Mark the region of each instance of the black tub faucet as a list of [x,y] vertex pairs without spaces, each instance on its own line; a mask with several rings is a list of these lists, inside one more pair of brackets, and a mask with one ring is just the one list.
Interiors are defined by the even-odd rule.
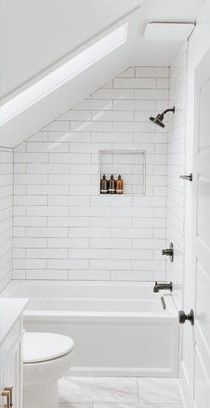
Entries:
[[171,282],[157,282],[156,280],[153,290],[153,292],[157,293],[161,290],[170,290],[172,293],[173,287],[173,283]]

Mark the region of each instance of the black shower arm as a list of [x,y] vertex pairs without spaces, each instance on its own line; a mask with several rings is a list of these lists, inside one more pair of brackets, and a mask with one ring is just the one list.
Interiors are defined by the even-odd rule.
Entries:
[[175,107],[167,109],[162,113],[162,114],[164,117],[166,113],[171,112],[175,113]]

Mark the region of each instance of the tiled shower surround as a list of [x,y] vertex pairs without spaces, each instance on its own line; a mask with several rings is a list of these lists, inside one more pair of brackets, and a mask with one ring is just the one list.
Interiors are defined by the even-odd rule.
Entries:
[[[160,250],[166,245],[166,190],[167,134],[165,129],[159,128],[147,119],[152,114],[165,109],[168,105],[169,91],[169,67],[132,67],[92,94],[88,99],[84,100],[14,150],[14,237],[13,241],[14,253],[14,278],[19,279],[124,280],[133,280],[140,281],[166,278],[166,266]],[[111,150],[145,151],[145,167],[146,195],[125,194],[121,196],[99,195],[99,151]],[[130,174],[131,179],[137,176]],[[124,181],[129,184],[129,179]]]
[[13,188],[13,151],[9,149],[0,148],[0,292],[11,279],[12,273],[12,220]]

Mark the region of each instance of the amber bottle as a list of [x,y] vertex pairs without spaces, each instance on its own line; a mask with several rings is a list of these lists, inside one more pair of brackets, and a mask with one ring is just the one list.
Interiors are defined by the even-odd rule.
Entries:
[[106,178],[106,174],[105,176],[104,174],[100,181],[100,193],[103,194],[107,194],[108,192],[108,182]]
[[123,183],[124,185],[123,180],[121,176],[121,175],[119,175],[117,180],[116,181],[116,194],[123,194]]
[[116,191],[115,186],[116,182],[113,175],[112,174],[108,183],[108,193],[111,194],[115,194]]

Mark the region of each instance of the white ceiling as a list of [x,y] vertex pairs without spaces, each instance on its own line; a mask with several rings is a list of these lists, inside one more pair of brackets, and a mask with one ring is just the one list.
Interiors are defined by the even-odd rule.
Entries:
[[157,60],[160,65],[170,65],[173,59],[175,53],[180,44],[179,42],[175,43],[171,43],[171,41],[158,42],[156,41],[146,41],[143,35],[148,22],[195,22],[206,0],[141,0],[141,6],[142,4],[139,20],[138,34],[137,41],[134,45],[135,50],[134,55],[133,63],[143,65],[157,65]]
[[2,72],[2,96],[10,93],[19,86],[45,70],[81,45],[89,40],[105,28],[112,25],[120,18],[136,6],[139,5],[139,0],[1,0],[2,30],[1,34],[2,42]]
[[124,69],[131,64],[152,65],[170,65],[174,54],[181,43],[146,41],[143,35],[147,22],[156,21],[195,21],[205,0],[58,0],[0,0],[1,10],[1,95],[3,102],[10,99],[57,67],[116,27],[123,21],[129,21],[128,40],[126,44],[104,58],[79,76],[26,111],[10,122],[0,130],[0,145],[14,146],[48,123]]

